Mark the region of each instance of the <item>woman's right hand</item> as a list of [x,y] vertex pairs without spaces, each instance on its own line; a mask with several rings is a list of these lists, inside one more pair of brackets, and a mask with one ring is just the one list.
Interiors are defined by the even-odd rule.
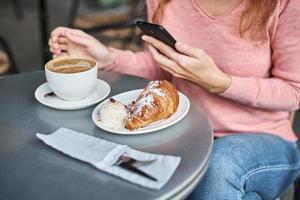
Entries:
[[80,30],[63,27],[58,27],[52,31],[48,44],[49,44],[50,50],[53,54],[53,57],[66,56],[86,56],[91,57],[97,60],[99,69],[104,69],[109,66],[115,62],[115,56],[114,52],[109,49],[95,38],[88,34]]

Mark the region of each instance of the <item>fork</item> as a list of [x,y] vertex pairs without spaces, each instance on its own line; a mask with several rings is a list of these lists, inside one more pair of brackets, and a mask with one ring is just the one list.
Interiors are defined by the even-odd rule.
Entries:
[[148,161],[139,161],[133,158],[126,155],[121,155],[117,161],[116,161],[115,165],[123,168],[129,171],[133,172],[149,179],[155,181],[157,181],[157,179],[150,175],[139,169],[133,165],[135,162],[150,163],[156,160],[156,159]]

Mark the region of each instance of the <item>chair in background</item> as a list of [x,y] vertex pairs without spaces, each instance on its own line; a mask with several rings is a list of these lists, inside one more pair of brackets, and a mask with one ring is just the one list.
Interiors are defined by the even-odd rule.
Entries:
[[[5,74],[19,73],[19,70],[16,63],[15,56],[14,56],[10,46],[5,38],[0,35],[0,76],[7,75]],[[15,15],[18,20],[22,20],[24,16],[24,14],[21,2],[20,0],[13,0],[12,2],[13,4]]]
[[294,187],[294,200],[300,200],[300,187],[299,178],[295,181],[294,185],[295,189]]
[[[300,191],[299,178],[297,178],[293,185],[284,192],[281,196],[282,197],[275,199],[278,200],[300,200]],[[292,126],[293,126],[295,118],[295,116],[296,112],[291,112],[289,116],[289,120]]]
[[[299,180],[300,178],[298,177],[295,182],[294,185],[294,200],[300,200],[300,180]],[[293,124],[295,117],[295,112],[293,112],[292,114],[291,112],[290,119],[290,120],[292,123]]]
[[[300,200],[300,183],[299,176],[294,183],[294,200]],[[291,112],[289,118],[289,119],[291,123],[292,126],[294,124],[296,112]]]
[[128,9],[124,10],[119,10],[116,12],[107,12],[103,11],[89,15],[77,16],[80,4],[80,0],[73,0],[70,13],[69,26],[72,27],[79,28],[89,33],[96,31],[100,31],[115,28],[117,29],[127,27],[130,25],[134,26],[133,22],[142,18],[143,20],[145,17],[144,13],[145,1],[143,0],[128,0]]
[[0,75],[5,75],[11,73],[19,73],[18,67],[17,67],[15,59],[10,47],[4,38],[0,35],[0,45],[4,51],[0,50],[0,64],[2,68],[1,70],[0,68]]
[[118,9],[117,12],[100,12],[88,15],[85,15],[76,17],[78,12],[79,4],[79,0],[73,0],[72,10],[70,16],[70,27],[78,28],[88,33],[93,35],[98,38],[107,45],[115,48],[135,50],[140,50],[142,46],[141,40],[139,39],[141,34],[137,28],[135,22],[139,20],[145,20],[146,16],[144,11],[145,5],[145,0],[128,0],[128,8],[122,10]]
[[295,117],[296,112],[291,112],[289,118],[290,123],[291,121],[291,125],[293,125]]

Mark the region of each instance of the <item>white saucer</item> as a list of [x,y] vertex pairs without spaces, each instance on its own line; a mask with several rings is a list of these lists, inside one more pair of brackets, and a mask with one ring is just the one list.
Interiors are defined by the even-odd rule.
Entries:
[[44,95],[48,93],[52,92],[48,86],[47,82],[41,85],[36,89],[35,94],[35,98],[41,103],[49,107],[57,109],[66,110],[73,110],[85,108],[90,106],[99,102],[108,96],[110,92],[110,88],[109,84],[102,80],[98,79],[97,84],[95,88],[90,95],[81,100],[77,101],[67,101],[60,98],[56,96],[54,96],[50,98],[45,98]]

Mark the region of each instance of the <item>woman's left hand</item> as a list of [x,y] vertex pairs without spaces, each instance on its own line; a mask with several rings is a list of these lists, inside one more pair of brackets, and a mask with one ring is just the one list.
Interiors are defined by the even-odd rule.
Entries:
[[208,55],[201,49],[190,46],[181,42],[176,42],[176,47],[177,51],[160,41],[154,38],[149,36],[143,35],[141,38],[149,44],[149,49],[154,59],[162,68],[170,73],[175,77],[185,79],[197,84],[206,90],[211,93],[218,94],[223,92],[230,86],[231,82],[231,77],[226,74],[219,69],[214,62],[212,58]]

